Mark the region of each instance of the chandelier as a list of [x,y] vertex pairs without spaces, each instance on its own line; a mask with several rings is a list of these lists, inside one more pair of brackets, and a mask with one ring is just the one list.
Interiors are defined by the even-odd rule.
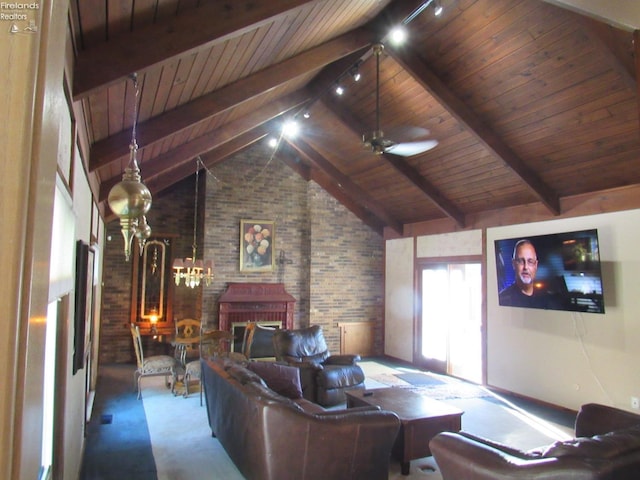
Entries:
[[194,217],[193,232],[192,257],[188,257],[184,259],[176,258],[173,263],[174,277],[176,286],[180,286],[182,278],[184,281],[184,285],[190,288],[194,288],[200,285],[203,281],[209,287],[214,277],[213,269],[215,263],[211,260],[197,259],[197,222],[198,200],[199,172],[201,160],[197,157],[196,162],[195,187]]
[[115,185],[110,191],[108,197],[108,204],[113,213],[120,218],[121,231],[124,238],[124,252],[126,261],[129,261],[130,257],[132,238],[137,237],[141,254],[145,243],[151,234],[151,229],[147,222],[145,215],[151,207],[152,197],[148,188],[142,183],[139,169],[136,158],[138,147],[136,139],[137,105],[139,92],[136,74],[132,74],[135,91],[134,116],[129,161],[122,177],[122,181]]

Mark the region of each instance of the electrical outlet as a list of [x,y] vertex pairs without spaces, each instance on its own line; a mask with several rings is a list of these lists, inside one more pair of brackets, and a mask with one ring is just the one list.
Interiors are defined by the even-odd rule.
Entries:
[[631,408],[636,409],[640,409],[640,398],[636,397],[631,397]]

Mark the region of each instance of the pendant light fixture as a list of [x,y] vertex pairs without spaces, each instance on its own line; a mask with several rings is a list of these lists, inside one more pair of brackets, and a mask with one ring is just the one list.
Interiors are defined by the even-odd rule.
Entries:
[[209,287],[214,277],[214,262],[211,260],[197,259],[197,225],[199,174],[201,160],[197,157],[196,162],[195,185],[194,216],[193,231],[192,257],[188,257],[184,259],[176,258],[173,263],[175,285],[180,287],[183,278],[185,287],[194,288],[200,285],[203,281]]
[[144,245],[151,234],[151,229],[146,220],[145,216],[151,206],[152,198],[150,191],[142,182],[136,156],[138,148],[136,137],[137,109],[139,92],[136,73],[132,77],[135,91],[134,114],[129,162],[125,170],[121,181],[110,190],[108,197],[108,204],[113,213],[120,218],[121,231],[124,238],[124,251],[126,262],[130,259],[131,245],[134,235],[138,240],[141,253]]

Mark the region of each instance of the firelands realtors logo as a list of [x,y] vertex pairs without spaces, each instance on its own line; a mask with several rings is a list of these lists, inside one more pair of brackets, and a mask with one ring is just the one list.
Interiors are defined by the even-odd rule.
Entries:
[[36,33],[38,28],[35,17],[40,8],[40,4],[37,2],[22,3],[18,2],[0,2],[0,22],[9,22],[9,32],[13,34],[24,32],[25,33]]

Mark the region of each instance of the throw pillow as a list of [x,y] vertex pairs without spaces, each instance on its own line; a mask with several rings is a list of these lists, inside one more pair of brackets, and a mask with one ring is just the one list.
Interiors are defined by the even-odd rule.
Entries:
[[257,374],[264,380],[268,387],[279,394],[292,399],[296,399],[303,398],[299,372],[298,368],[279,364],[271,362],[265,362],[255,361],[248,364],[248,368]]

